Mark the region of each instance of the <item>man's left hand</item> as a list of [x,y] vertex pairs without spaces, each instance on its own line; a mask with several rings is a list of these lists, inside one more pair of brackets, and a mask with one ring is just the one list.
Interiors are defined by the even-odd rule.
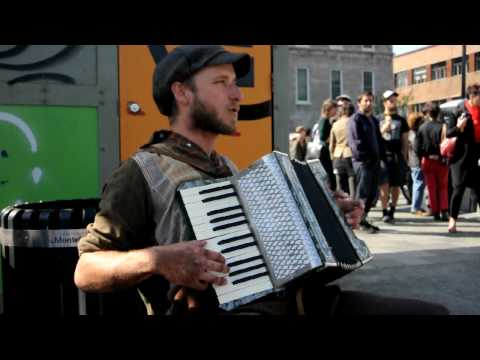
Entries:
[[363,216],[364,212],[364,206],[363,201],[359,200],[354,200],[346,193],[339,191],[334,192],[334,197],[339,207],[343,212],[348,223],[353,229],[357,229]]

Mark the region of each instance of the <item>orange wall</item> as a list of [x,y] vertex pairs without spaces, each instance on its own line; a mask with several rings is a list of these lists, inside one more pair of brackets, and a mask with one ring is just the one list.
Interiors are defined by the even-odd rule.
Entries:
[[[159,113],[152,96],[152,79],[155,63],[147,45],[119,45],[120,113],[120,133],[121,161],[125,160],[135,152],[139,147],[147,142],[154,131],[169,128],[168,119]],[[261,119],[245,121],[239,121],[238,129],[242,135],[238,137],[221,136],[217,142],[217,151],[229,157],[242,169],[246,167],[263,155],[271,152],[273,148],[272,129],[272,116]],[[246,52],[254,58],[254,88],[241,88],[244,95],[243,105],[253,105],[272,100],[271,78],[272,74],[271,63],[271,45],[254,45],[250,47],[225,46],[226,49],[235,52]],[[128,112],[128,102],[137,102],[142,108],[142,114],[132,114]],[[178,45],[166,45],[168,52]]]

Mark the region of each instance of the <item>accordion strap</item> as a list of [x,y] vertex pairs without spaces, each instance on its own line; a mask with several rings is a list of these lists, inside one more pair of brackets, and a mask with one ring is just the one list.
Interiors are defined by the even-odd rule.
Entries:
[[304,294],[303,288],[304,290],[303,286],[301,286],[297,289],[296,294],[296,295],[297,315],[305,315],[305,312],[303,300],[303,292]]

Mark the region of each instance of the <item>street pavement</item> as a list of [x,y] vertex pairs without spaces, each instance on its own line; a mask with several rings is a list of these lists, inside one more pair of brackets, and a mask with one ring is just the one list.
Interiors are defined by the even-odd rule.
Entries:
[[380,295],[413,298],[436,302],[445,305],[453,315],[480,315],[480,212],[460,215],[457,225],[458,234],[448,234],[447,229],[448,222],[433,221],[433,217],[420,217],[410,213],[410,208],[402,197],[395,215],[395,224],[386,224],[381,221],[381,207],[370,210],[369,219],[381,229],[377,234],[368,234],[360,230],[355,231],[356,235],[366,243],[374,256],[373,260],[354,272],[336,281],[342,289],[366,291]]

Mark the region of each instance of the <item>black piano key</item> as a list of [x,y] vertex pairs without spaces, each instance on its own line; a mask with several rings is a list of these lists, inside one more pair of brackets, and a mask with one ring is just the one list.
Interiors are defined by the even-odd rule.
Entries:
[[208,216],[210,216],[226,212],[234,210],[241,209],[241,207],[239,204],[238,206],[234,206],[221,209],[215,210],[210,211],[205,214]]
[[248,243],[236,246],[231,247],[220,251],[220,253],[224,254],[238,250],[252,246],[254,246],[257,244],[254,242],[250,242]]
[[265,267],[265,264],[261,263],[263,264],[260,264],[244,268],[244,269],[237,270],[229,273],[230,278],[231,277],[254,270],[264,267]]
[[216,223],[228,220],[233,219],[244,216],[246,215],[242,212],[240,213],[239,213],[227,216],[215,218],[211,220],[210,219],[210,223]]
[[228,224],[218,226],[213,228],[212,231],[216,231],[226,229],[232,227],[238,226],[243,224],[247,224],[247,220],[243,220],[241,221],[240,221]]
[[251,237],[253,237],[254,236],[250,233],[247,234],[239,236],[237,236],[223,240],[219,241],[218,244],[219,245],[227,244],[233,242],[243,239]]
[[265,276],[268,276],[268,272],[265,272],[261,273],[253,275],[240,279],[232,281],[232,284],[235,285],[242,283],[258,278]]
[[237,195],[236,191],[231,193],[222,195],[211,197],[201,200],[201,201],[205,203],[209,202],[223,199],[231,197],[236,197]]
[[224,186],[208,189],[200,191],[199,194],[200,195],[211,193],[223,190],[227,190],[228,189],[233,188],[233,185],[228,185]]
[[259,256],[256,256],[240,260],[235,261],[230,263],[226,263],[229,268],[232,268],[239,265],[261,259],[263,260],[263,258],[261,255],[257,255]]

